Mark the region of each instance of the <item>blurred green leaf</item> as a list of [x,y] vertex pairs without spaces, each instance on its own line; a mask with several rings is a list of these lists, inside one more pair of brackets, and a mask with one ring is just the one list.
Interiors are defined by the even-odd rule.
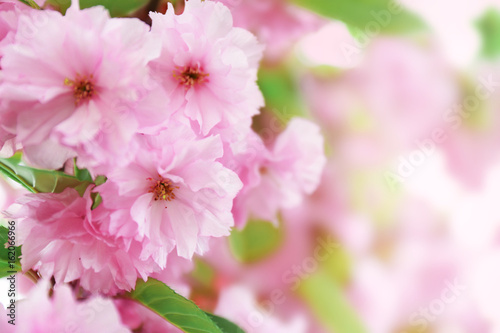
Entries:
[[483,56],[491,59],[500,56],[500,12],[496,9],[493,8],[486,11],[484,15],[477,21],[476,25],[480,32],[482,36],[482,42],[483,42],[481,54]]
[[70,187],[74,188],[82,195],[91,182],[87,181],[82,181],[74,177],[58,171],[35,169],[35,168],[19,165],[20,161],[20,156],[18,153],[9,159],[0,158],[0,173],[25,187],[28,190],[33,193],[43,192],[44,193],[61,193],[65,188]]
[[336,280],[331,278],[324,270],[319,269],[315,274],[306,279],[302,280],[298,290],[299,294],[310,307],[319,320],[330,330],[339,333],[365,333],[366,331],[352,306],[347,300],[341,288]]
[[283,227],[277,228],[270,222],[258,220],[250,220],[243,230],[234,229],[229,237],[229,242],[233,255],[240,261],[244,263],[251,263],[259,261],[269,256],[279,249],[283,241]]
[[[198,333],[202,332],[211,333],[224,333],[243,332],[239,327],[224,319],[204,312],[191,301],[178,294],[165,284],[155,279],[149,278],[147,282],[138,280],[135,290],[129,293],[130,297],[144,305],[164,318],[177,327],[188,333]],[[221,323],[221,327],[217,326]]]
[[269,67],[263,66],[259,69],[258,78],[258,84],[264,96],[266,107],[274,113],[282,123],[287,123],[290,118],[295,115],[302,116],[306,114],[305,109],[305,105],[302,99],[295,80],[292,75],[291,71],[284,66],[274,67]]
[[11,263],[11,260],[9,260],[9,250],[5,246],[8,241],[8,230],[5,226],[0,226],[0,278],[10,275],[12,271],[18,272],[21,271],[21,266],[19,257],[21,253],[20,247],[15,248],[16,257],[15,258],[14,263]]
[[[101,5],[108,9],[112,17],[120,17],[129,15],[134,12],[145,6],[150,0],[80,0],[80,5],[81,9]],[[48,3],[58,8],[63,14],[71,4],[71,0],[47,0],[47,4]]]
[[207,289],[212,288],[214,284],[216,273],[213,267],[206,262],[202,259],[197,256],[194,260],[194,268],[190,274],[191,278],[198,284]]
[[351,259],[348,253],[345,248],[339,246],[337,249],[330,254],[323,264],[325,270],[339,285],[344,286],[348,284],[351,274]]
[[342,21],[349,26],[367,34],[373,33],[377,34],[376,30],[387,33],[404,33],[417,31],[423,29],[425,26],[421,19],[403,8],[395,0],[291,0],[291,2],[326,17]]

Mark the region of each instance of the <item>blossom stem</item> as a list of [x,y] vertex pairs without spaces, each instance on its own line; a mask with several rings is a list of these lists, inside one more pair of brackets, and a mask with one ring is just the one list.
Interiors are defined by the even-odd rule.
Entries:
[[39,5],[33,0],[24,0],[33,8],[39,10],[41,9]]
[[23,274],[27,277],[35,284],[37,284],[40,277],[38,275],[32,268],[25,273]]

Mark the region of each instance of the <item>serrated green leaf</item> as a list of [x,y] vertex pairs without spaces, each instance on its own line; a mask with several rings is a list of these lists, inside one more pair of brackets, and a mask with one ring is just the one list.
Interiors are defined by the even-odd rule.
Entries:
[[269,222],[257,220],[250,220],[243,230],[234,229],[229,237],[229,242],[233,255],[240,261],[244,263],[251,263],[259,261],[273,254],[279,249],[283,242],[283,228],[281,223],[279,229]]
[[[112,17],[121,17],[129,15],[134,12],[145,6],[150,0],[118,0],[80,0],[80,7],[82,9],[100,5],[108,9]],[[47,2],[54,6],[63,13],[68,9],[71,4],[71,0],[48,0]]]
[[19,165],[19,159],[17,155],[7,159],[0,157],[0,173],[16,182],[20,184],[32,193],[61,193],[65,188],[70,187],[74,188],[82,195],[91,182],[87,181],[81,181],[74,177],[58,171],[37,169],[30,167]]
[[481,55],[487,58],[491,59],[496,58],[500,56],[500,12],[496,9],[490,9],[485,12],[485,14],[477,21],[476,25],[479,30],[482,37],[482,48]]
[[[129,293],[129,297],[145,306],[164,318],[171,323],[185,332],[190,333],[214,333],[241,332],[239,331],[225,331],[217,325],[212,316],[206,313],[197,306],[191,301],[178,294],[165,284],[155,279],[149,278],[147,282],[138,279],[135,290]],[[226,328],[237,328],[237,326],[227,321],[223,322],[217,319],[221,323],[225,324]]]
[[335,278],[330,277],[324,270],[319,269],[316,273],[308,278],[301,281],[298,290],[299,295],[304,299],[318,319],[330,330],[337,333],[366,333],[366,331],[352,306],[348,301],[341,288]]
[[226,319],[212,314],[207,312],[206,311],[207,316],[214,322],[216,323],[218,327],[222,330],[223,333],[245,333],[240,327]]
[[16,247],[15,250],[16,255],[13,264],[9,258],[9,250],[5,247],[8,240],[8,230],[5,226],[0,226],[0,278],[11,275],[13,271],[17,272],[21,271],[21,266],[19,257],[21,253],[20,247]]
[[401,7],[395,0],[291,0],[292,3],[312,11],[320,15],[342,21],[349,26],[366,33],[376,32],[378,30],[385,33],[405,33],[412,32],[424,29],[425,25],[422,20],[410,12]]

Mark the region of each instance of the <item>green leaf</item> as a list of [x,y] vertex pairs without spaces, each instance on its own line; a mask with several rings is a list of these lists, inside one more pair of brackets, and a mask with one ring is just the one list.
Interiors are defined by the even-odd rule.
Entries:
[[91,197],[93,201],[93,203],[91,209],[93,210],[97,208],[102,202],[102,195],[101,197],[100,193],[94,192],[91,193]]
[[366,333],[366,329],[362,326],[361,322],[352,306],[347,300],[335,278],[332,279],[324,270],[319,269],[315,274],[306,279],[302,280],[299,286],[298,293],[310,307],[315,315],[328,329],[337,333]]
[[81,181],[84,181],[93,182],[92,176],[91,176],[90,172],[86,169],[79,169],[75,162],[74,167],[74,174],[77,179]]
[[229,242],[233,255],[240,261],[244,263],[254,263],[268,257],[277,251],[281,246],[283,242],[283,228],[281,223],[279,229],[269,222],[258,220],[250,220],[243,230],[234,229],[229,237]]
[[100,175],[98,176],[97,176],[94,182],[96,185],[97,186],[105,183],[107,179],[105,176]]
[[[138,279],[135,290],[129,293],[129,297],[137,301],[158,314],[185,332],[192,333],[199,333],[203,332],[210,333],[243,332],[236,326],[228,321],[218,317],[214,319],[215,316],[206,313],[197,306],[191,301],[178,294],[165,284],[155,279],[149,278],[147,282]],[[225,324],[223,328],[220,328],[217,323]]]
[[14,274],[11,272],[17,272],[21,271],[21,266],[19,256],[21,253],[20,247],[15,247],[15,259],[13,262],[9,259],[9,255],[13,255],[5,246],[8,241],[8,230],[5,226],[0,226],[0,278]]
[[8,159],[0,158],[0,173],[25,187],[25,188],[33,193],[37,193],[41,192],[46,193],[61,193],[65,188],[70,187],[74,188],[82,195],[91,182],[87,181],[81,181],[75,177],[58,171],[35,169],[35,168],[19,165],[20,161],[18,154]]
[[212,288],[214,284],[216,273],[213,267],[199,257],[196,257],[193,259],[194,263],[194,269],[191,271],[190,276],[196,284],[208,289]]
[[245,333],[240,327],[226,319],[209,313],[205,312],[210,319],[217,324],[218,327],[225,333]]
[[477,21],[476,25],[479,30],[482,37],[482,48],[481,55],[487,58],[493,59],[500,56],[500,13],[497,9],[493,9],[493,8],[486,11],[484,15]]
[[290,0],[295,4],[317,13],[320,15],[342,21],[351,27],[368,35],[373,31],[375,35],[380,32],[389,33],[405,33],[417,31],[423,29],[425,26],[421,19],[403,8],[394,0]]
[[258,76],[258,84],[263,94],[267,108],[271,110],[283,124],[287,123],[290,118],[294,116],[304,116],[306,113],[306,109],[304,101],[299,97],[301,96],[296,82],[290,70],[284,66],[274,67],[267,67],[263,66],[259,69]]
[[[101,5],[108,9],[112,17],[120,17],[127,16],[145,6],[150,0],[80,0],[80,7],[82,9],[91,7]],[[47,2],[53,5],[63,13],[68,9],[71,4],[71,0],[48,0]]]

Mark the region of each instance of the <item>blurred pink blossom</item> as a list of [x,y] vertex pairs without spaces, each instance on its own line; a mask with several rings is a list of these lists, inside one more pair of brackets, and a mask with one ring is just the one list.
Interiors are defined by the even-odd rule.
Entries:
[[302,36],[320,28],[324,22],[319,16],[293,5],[284,0],[215,0],[223,3],[230,8],[234,18],[235,26],[241,27],[249,30],[255,33],[261,42],[265,43],[266,47],[266,56],[272,60],[277,60],[283,57],[284,53],[292,47],[293,43]]

